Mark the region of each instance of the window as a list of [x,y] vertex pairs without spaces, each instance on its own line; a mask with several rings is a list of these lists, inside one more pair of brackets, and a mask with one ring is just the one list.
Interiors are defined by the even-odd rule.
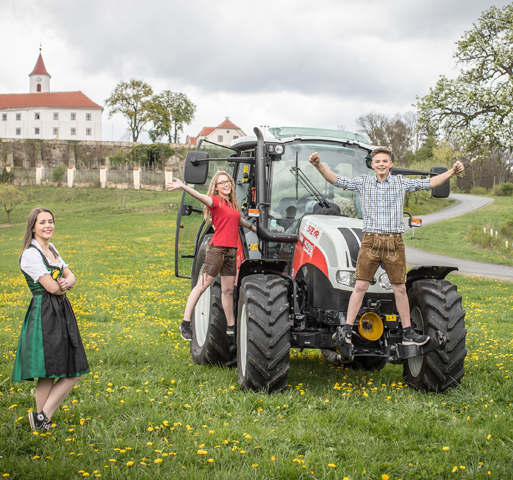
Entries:
[[57,128],[53,128],[53,135],[59,135],[59,129]]
[[223,136],[222,135],[218,135],[218,142],[223,142]]
[[21,120],[21,113],[17,113],[16,115],[16,119],[17,121]]
[[53,113],[53,120],[59,120],[59,113]]
[[233,138],[233,140],[237,139],[240,137],[238,135],[234,135]]
[[75,121],[76,119],[76,113],[71,113],[70,116],[70,120]]
[[35,120],[40,120],[40,113],[35,113]]
[[35,127],[35,135],[39,135],[40,133],[40,129],[39,127]]
[[72,135],[76,135],[76,128],[71,128],[71,130],[70,134]]
[[90,128],[86,128],[86,134],[87,136],[91,136],[92,134],[92,129]]
[[16,135],[21,135],[21,128],[16,128]]
[[2,121],[7,121],[7,114],[3,113],[5,114],[2,114]]
[[37,92],[41,92],[41,84],[37,84]]
[[91,121],[91,115],[90,113],[86,113],[86,121]]

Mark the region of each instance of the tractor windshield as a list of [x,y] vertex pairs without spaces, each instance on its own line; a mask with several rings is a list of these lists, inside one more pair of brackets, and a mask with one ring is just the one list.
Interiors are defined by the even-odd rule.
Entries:
[[370,153],[360,147],[332,142],[313,141],[285,144],[285,152],[281,159],[273,162],[271,207],[269,230],[293,232],[297,231],[300,219],[306,214],[313,213],[313,208],[318,202],[317,196],[301,182],[297,178],[295,171],[296,167],[300,169],[317,190],[329,203],[333,203],[339,206],[343,216],[355,218],[362,218],[361,204],[359,194],[335,187],[324,180],[322,176],[310,163],[308,159],[312,153],[318,152],[322,163],[334,172],[341,176],[353,178],[364,174],[373,175],[374,171],[366,166],[366,158]]

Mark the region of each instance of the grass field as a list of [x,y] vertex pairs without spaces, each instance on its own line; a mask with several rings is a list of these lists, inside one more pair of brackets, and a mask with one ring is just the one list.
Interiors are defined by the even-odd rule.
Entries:
[[466,238],[470,225],[477,225],[480,229],[484,228],[498,230],[502,227],[508,218],[513,218],[513,197],[491,197],[495,200],[486,207],[462,216],[416,229],[413,237],[409,233],[404,236],[404,240],[407,245],[428,251],[458,258],[489,263],[513,266],[513,248],[509,248],[511,253],[507,255],[494,251],[477,248],[470,245]]
[[[138,192],[50,189],[37,189],[31,204],[23,205],[13,212],[13,225],[0,230],[0,475],[15,479],[119,478],[268,479],[481,479],[490,478],[500,480],[513,478],[513,381],[513,284],[451,275],[463,297],[468,332],[466,369],[461,388],[440,395],[419,393],[402,384],[402,368],[393,364],[371,374],[328,364],[314,351],[292,352],[288,391],[271,395],[240,390],[235,369],[198,366],[192,362],[186,342],[181,339],[177,330],[189,289],[188,281],[174,278],[173,251],[175,208],[179,195],[162,192]],[[68,295],[78,318],[91,369],[53,417],[57,428],[46,434],[31,433],[26,413],[35,406],[33,382],[16,384],[10,381],[19,331],[31,296],[17,265],[26,216],[32,206],[44,204],[56,214],[55,244],[78,278],[77,287]]]

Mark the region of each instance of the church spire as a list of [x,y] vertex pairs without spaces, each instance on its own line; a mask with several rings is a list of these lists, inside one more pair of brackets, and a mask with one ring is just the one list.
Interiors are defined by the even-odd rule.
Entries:
[[38,59],[35,66],[33,70],[29,75],[30,81],[30,93],[41,92],[50,92],[50,80],[51,76],[47,71],[42,57],[41,48],[41,43],[39,50],[40,50]]

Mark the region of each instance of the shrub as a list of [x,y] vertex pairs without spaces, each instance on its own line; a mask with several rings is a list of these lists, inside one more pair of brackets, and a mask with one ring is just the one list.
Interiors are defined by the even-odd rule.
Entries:
[[5,167],[4,169],[0,175],[0,183],[7,184],[12,184],[14,179],[14,170],[12,170],[9,173]]
[[506,195],[503,190],[502,191],[501,185],[495,185],[491,190],[491,195],[496,196],[504,196]]
[[505,196],[513,196],[513,183],[505,182],[501,184],[500,187],[502,191]]
[[64,179],[64,173],[65,173],[67,169],[66,165],[60,165],[56,167],[55,167],[52,172],[52,177],[54,181],[59,182],[63,181]]
[[471,194],[476,195],[484,195],[488,194],[488,192],[486,188],[482,187],[475,187],[471,189]]

